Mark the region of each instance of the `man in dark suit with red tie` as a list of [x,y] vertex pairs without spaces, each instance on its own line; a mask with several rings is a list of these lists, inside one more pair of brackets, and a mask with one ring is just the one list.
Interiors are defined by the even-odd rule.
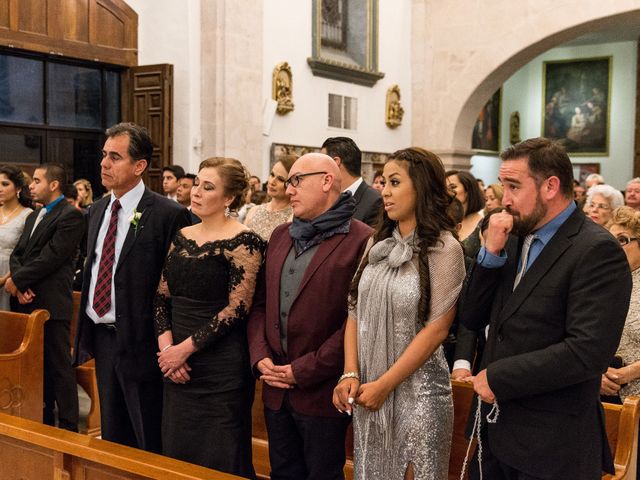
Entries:
[[81,212],[68,204],[62,193],[67,184],[66,172],[62,166],[54,164],[44,164],[35,170],[30,188],[33,200],[45,206],[30,213],[26,220],[24,230],[10,258],[11,277],[5,282],[5,288],[11,295],[12,310],[23,313],[30,313],[37,309],[47,309],[51,317],[44,325],[44,424],[55,425],[54,407],[58,405],[58,427],[73,431],[78,430],[78,405],[77,386],[70,355],[70,324],[73,310],[72,295],[72,284],[79,244],[85,232],[85,224]]
[[[471,463],[470,479],[514,480],[563,479],[596,480],[613,468],[599,395],[601,379],[616,351],[625,321],[631,290],[631,276],[625,255],[613,236],[578,210],[573,200],[573,176],[571,162],[563,148],[548,139],[535,137],[508,148],[501,155],[500,180],[504,186],[503,205],[507,210],[491,216],[482,248],[462,294],[459,312],[461,323],[472,330],[482,330],[489,324],[488,338],[480,370],[472,381],[484,407],[481,418],[482,464]],[[489,404],[493,404],[498,417],[486,422]]]
[[344,441],[349,420],[332,406],[332,391],[343,370],[343,342],[349,286],[372,230],[360,221],[352,219],[354,203],[350,194],[340,192],[340,172],[334,161],[324,154],[313,153],[302,156],[292,166],[285,184],[294,214],[294,222],[282,225],[273,232],[267,249],[264,276],[260,281],[248,326],[251,363],[263,381],[263,397],[269,441],[269,453],[273,479],[341,479],[345,458]]
[[162,405],[162,376],[157,364],[157,345],[154,332],[153,300],[167,252],[177,230],[190,224],[188,211],[178,203],[147,190],[141,177],[151,160],[153,145],[148,133],[142,126],[123,122],[108,129],[101,165],[102,184],[113,193],[93,204],[88,213],[87,258],[85,267],[77,338],[76,361],[82,363],[95,356],[101,412],[102,438],[108,440],[154,452],[161,452],[160,433]]

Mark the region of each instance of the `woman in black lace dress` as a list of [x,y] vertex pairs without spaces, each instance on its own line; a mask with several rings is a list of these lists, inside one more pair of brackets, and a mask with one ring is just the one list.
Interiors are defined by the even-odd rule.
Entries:
[[237,208],[247,185],[247,175],[239,161],[230,159],[214,158],[202,162],[192,192],[192,210],[203,222],[183,229],[177,234],[169,253],[155,300],[159,366],[165,376],[162,435],[163,453],[168,456],[240,476],[254,478],[251,445],[251,411],[255,382],[250,370],[245,321],[253,299],[256,277],[262,263],[265,241],[229,215],[229,211]]

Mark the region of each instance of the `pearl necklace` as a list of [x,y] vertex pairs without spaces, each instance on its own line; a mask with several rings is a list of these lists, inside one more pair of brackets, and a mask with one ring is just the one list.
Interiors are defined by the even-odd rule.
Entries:
[[2,208],[1,210],[0,208],[0,224],[5,224],[20,207],[20,203],[18,203],[18,204],[9,214],[5,215]]

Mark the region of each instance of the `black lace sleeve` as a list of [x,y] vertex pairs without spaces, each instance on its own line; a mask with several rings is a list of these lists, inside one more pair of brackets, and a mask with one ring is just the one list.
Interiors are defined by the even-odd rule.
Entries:
[[164,332],[172,329],[171,318],[171,297],[167,282],[167,266],[174,251],[175,247],[175,243],[172,244],[168,253],[162,273],[158,288],[155,295],[153,303],[156,337],[160,336]]
[[210,322],[199,329],[192,335],[193,344],[198,349],[205,347],[224,335],[239,322],[245,321],[252,305],[257,275],[262,264],[266,243],[256,234],[252,232],[241,235],[242,241],[232,248],[225,249],[224,253],[230,264],[229,293],[229,304],[212,318]]

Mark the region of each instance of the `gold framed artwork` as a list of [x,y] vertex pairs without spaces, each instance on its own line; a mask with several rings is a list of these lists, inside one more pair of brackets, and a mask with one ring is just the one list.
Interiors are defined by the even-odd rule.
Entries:
[[542,128],[543,136],[559,141],[566,148],[567,152],[575,156],[603,156],[608,154],[609,141],[611,74],[611,56],[603,57],[543,62],[543,99]]
[[494,94],[487,102],[481,110],[475,123],[472,135],[472,148],[480,153],[498,154],[500,147],[500,123],[502,95],[502,89],[498,89]]

